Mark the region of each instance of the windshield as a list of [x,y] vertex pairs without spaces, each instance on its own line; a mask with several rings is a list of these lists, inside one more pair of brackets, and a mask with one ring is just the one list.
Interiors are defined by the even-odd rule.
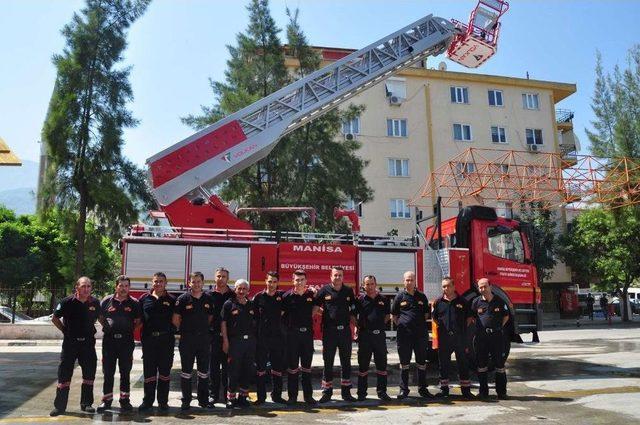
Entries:
[[489,227],[487,230],[489,252],[493,255],[503,258],[523,263],[525,259],[523,241],[519,231],[517,230],[502,226],[495,227]]

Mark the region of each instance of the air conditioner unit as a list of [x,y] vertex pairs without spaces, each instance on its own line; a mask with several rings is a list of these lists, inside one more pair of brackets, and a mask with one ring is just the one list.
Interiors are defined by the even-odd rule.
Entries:
[[352,133],[345,133],[344,135],[344,139],[347,141],[352,141],[356,139],[356,134]]
[[530,144],[529,146],[528,144],[528,150],[531,152],[538,152],[540,148],[538,145],[534,144]]
[[395,95],[392,95],[388,97],[390,105],[394,105],[398,106],[401,105],[404,99],[400,97]]

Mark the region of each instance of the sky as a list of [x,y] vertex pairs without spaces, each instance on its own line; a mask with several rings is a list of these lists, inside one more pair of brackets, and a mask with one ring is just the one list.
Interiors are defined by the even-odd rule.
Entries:
[[[191,135],[194,131],[180,122],[180,117],[199,113],[201,105],[210,105],[214,101],[208,79],[223,80],[228,54],[226,46],[235,44],[237,34],[246,30],[248,22],[247,0],[154,0],[144,16],[134,23],[127,38],[129,43],[122,66],[132,66],[130,80],[135,97],[128,107],[141,124],[125,131],[124,155],[143,166],[146,158]],[[577,93],[555,106],[575,111],[574,128],[586,154],[588,142],[583,129],[591,127],[593,116],[590,105],[594,85],[596,50],[601,52],[605,69],[612,70],[615,65],[626,66],[628,48],[640,41],[640,26],[636,23],[640,12],[640,1],[570,0],[511,0],[511,10],[504,17],[498,52],[490,61],[475,71],[469,71],[443,57],[429,59],[433,67],[445,59],[449,70],[515,77],[529,76],[534,79],[577,84]],[[22,159],[37,161],[40,150],[40,135],[56,74],[51,58],[53,54],[62,52],[65,43],[59,31],[85,3],[80,0],[0,0],[0,135]],[[477,2],[464,0],[270,0],[271,12],[279,27],[286,28],[286,7],[300,9],[300,25],[313,45],[360,49],[428,14],[465,21]]]

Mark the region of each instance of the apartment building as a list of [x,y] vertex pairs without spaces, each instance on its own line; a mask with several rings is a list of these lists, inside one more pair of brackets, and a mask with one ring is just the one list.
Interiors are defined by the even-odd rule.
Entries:
[[[361,143],[360,156],[370,162],[363,174],[374,191],[374,199],[366,203],[350,200],[346,206],[357,210],[360,216],[362,233],[383,235],[392,232],[409,237],[415,233],[415,216],[418,209],[408,203],[417,196],[432,171],[471,147],[495,150],[485,154],[498,156],[504,150],[526,151],[532,158],[540,152],[555,152],[570,155],[579,149],[573,130],[571,112],[556,110],[556,104],[576,92],[575,84],[463,72],[446,71],[446,64],[420,64],[404,70],[359,94],[349,102],[367,107],[361,116],[343,124],[341,137],[357,139]],[[345,56],[354,51],[347,49],[316,47],[322,54],[325,65]],[[559,265],[550,281],[567,283],[571,281],[570,271],[563,265]],[[513,207],[509,201],[488,204],[495,207],[500,215],[510,216]],[[461,175],[474,172],[472,163],[458,163],[454,166]],[[421,211],[426,215],[431,214],[434,199],[421,199]],[[443,208],[443,219],[455,216],[459,208]],[[473,199],[461,199],[462,206],[478,202]],[[287,64],[294,68],[297,62],[289,57]],[[561,222],[565,220],[563,211],[559,211]]]

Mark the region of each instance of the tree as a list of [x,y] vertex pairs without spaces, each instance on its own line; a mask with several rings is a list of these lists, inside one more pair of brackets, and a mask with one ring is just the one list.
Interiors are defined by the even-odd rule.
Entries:
[[520,215],[517,219],[520,221],[531,224],[532,231],[531,234],[533,240],[531,242],[534,250],[535,264],[538,276],[539,284],[552,276],[554,267],[557,263],[556,257],[557,251],[557,222],[555,214],[541,203],[537,202],[532,202],[528,204],[521,202],[520,209]]
[[[223,199],[234,200],[245,206],[263,207],[278,206],[311,206],[316,208],[318,215],[317,227],[322,230],[337,230],[333,215],[333,208],[342,204],[348,199],[366,202],[371,199],[372,193],[361,173],[367,163],[355,156],[360,144],[356,141],[336,141],[342,120],[353,117],[361,112],[362,108],[352,106],[343,112],[332,111],[284,137],[267,157],[233,177],[219,187],[218,192]],[[285,66],[285,50],[277,36],[280,31],[270,15],[267,0],[253,0],[248,7],[250,22],[246,34],[237,35],[237,46],[228,46],[230,57],[225,74],[225,82],[210,81],[215,99],[214,106],[202,108],[203,115],[185,117],[182,121],[198,130],[281,88],[292,80],[311,73],[321,65],[320,56],[308,44],[305,36],[298,23],[298,11],[287,12],[290,19],[287,28],[287,53],[300,63],[292,78]],[[300,226],[294,217],[263,215],[249,216],[254,227],[274,229],[292,229]]]
[[87,272],[85,263],[87,216],[94,215],[112,235],[120,233],[121,227],[135,220],[141,207],[150,205],[151,200],[142,171],[122,155],[123,129],[138,124],[126,106],[133,96],[128,80],[130,68],[116,68],[126,47],[126,33],[131,24],[145,12],[150,0],[87,0],[86,7],[61,31],[67,43],[63,53],[52,58],[57,70],[57,76],[42,134],[50,159],[44,191],[40,196],[48,202],[44,207],[49,210],[53,205],[78,212],[75,227],[75,277]]
[[565,262],[580,276],[591,281],[595,281],[596,286],[608,292],[615,292],[621,295],[622,312],[624,321],[628,321],[629,317],[626,304],[628,288],[632,283],[640,278],[640,214],[636,208],[630,207],[624,207],[615,212],[606,210],[602,208],[595,208],[582,212],[574,221],[570,231],[561,238],[561,246],[560,253]]
[[594,130],[585,129],[591,143],[591,150],[595,155],[605,157],[623,157],[640,158],[640,45],[635,45],[628,52],[628,68],[623,70],[617,65],[611,75],[604,72],[601,54],[597,52],[595,88],[591,106],[596,118],[592,123]]

